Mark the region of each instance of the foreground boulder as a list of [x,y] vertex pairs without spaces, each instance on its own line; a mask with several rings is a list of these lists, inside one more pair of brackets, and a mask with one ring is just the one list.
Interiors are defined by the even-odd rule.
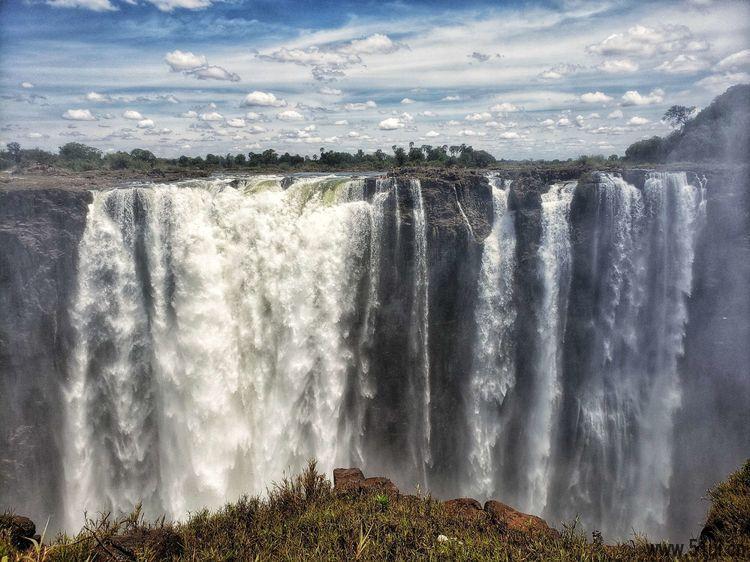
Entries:
[[497,524],[503,525],[507,529],[512,531],[529,532],[534,532],[547,535],[559,535],[558,531],[550,527],[544,520],[539,517],[520,512],[507,505],[495,500],[488,500],[484,506],[484,510],[489,516],[491,520]]
[[31,539],[39,540],[34,522],[29,518],[22,516],[5,514],[7,515],[0,515],[0,532],[6,532],[12,545],[19,550],[24,550],[32,546]]
[[476,520],[486,518],[487,514],[483,511],[480,503],[476,500],[472,498],[460,498],[449,500],[444,502],[444,506],[449,515],[463,519]]
[[400,493],[398,489],[390,479],[382,477],[375,477],[365,478],[363,472],[358,468],[336,468],[334,471],[334,491],[341,493],[383,493],[393,497],[398,497]]

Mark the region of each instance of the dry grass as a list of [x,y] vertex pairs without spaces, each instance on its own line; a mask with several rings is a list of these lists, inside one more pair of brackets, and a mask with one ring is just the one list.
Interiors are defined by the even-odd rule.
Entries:
[[[675,559],[666,554],[655,554],[642,538],[620,545],[605,545],[596,537],[589,541],[574,523],[563,529],[558,537],[509,531],[485,518],[462,519],[448,513],[442,503],[429,497],[404,496],[390,500],[377,493],[344,495],[335,492],[327,479],[317,472],[312,461],[302,474],[275,484],[265,498],[247,497],[214,512],[204,510],[194,514],[185,523],[145,522],[138,512],[117,521],[107,516],[91,522],[75,537],[60,536],[50,543],[20,553],[0,538],[0,558],[7,554],[9,561],[22,560],[72,561],[97,560],[300,560],[639,560]],[[714,505],[709,518],[725,534],[715,536],[715,540],[748,541],[748,503],[750,496],[750,468],[750,463],[711,493]],[[695,552],[689,559],[702,559]]]

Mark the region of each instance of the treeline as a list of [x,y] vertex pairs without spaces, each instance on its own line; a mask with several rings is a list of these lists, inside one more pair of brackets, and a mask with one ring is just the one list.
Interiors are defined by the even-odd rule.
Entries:
[[738,85],[731,88],[713,100],[711,104],[694,116],[694,109],[682,106],[673,106],[664,114],[664,120],[672,123],[677,129],[666,137],[655,136],[632,144],[627,149],[625,155],[627,160],[639,163],[690,162],[724,162],[747,163],[750,156],[750,85]]
[[36,148],[28,149],[22,148],[19,143],[13,142],[7,145],[5,150],[0,151],[0,170],[15,167],[54,166],[76,171],[104,169],[111,170],[133,170],[176,169],[184,168],[208,170],[240,170],[279,169],[284,170],[383,169],[395,166],[416,165],[449,166],[484,168],[497,163],[495,157],[483,150],[478,150],[465,144],[450,146],[415,145],[411,142],[407,148],[394,145],[390,154],[379,149],[372,153],[366,153],[361,149],[354,153],[320,149],[320,153],[311,156],[286,153],[280,154],[273,149],[257,152],[221,155],[209,154],[204,157],[182,156],[172,159],[158,157],[148,150],[137,148],[129,152],[120,151],[105,153],[94,147],[72,142],[60,147],[57,154]]

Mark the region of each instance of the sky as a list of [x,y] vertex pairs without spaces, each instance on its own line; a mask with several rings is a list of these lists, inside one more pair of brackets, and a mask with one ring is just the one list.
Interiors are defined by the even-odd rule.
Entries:
[[259,152],[266,149],[311,155],[321,150],[390,150],[393,144],[470,145],[507,159],[569,158],[584,154],[622,154],[631,142],[671,131],[660,117],[673,103],[703,107],[733,84],[750,82],[750,3],[746,0],[599,1],[577,0],[457,1],[125,0],[0,0],[0,141],[53,150],[67,142],[82,142],[108,151],[146,148],[161,156]]

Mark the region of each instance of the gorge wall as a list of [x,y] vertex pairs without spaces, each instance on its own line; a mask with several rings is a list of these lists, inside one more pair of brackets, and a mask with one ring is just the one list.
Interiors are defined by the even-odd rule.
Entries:
[[750,448],[747,423],[750,305],[750,228],[747,175],[639,172],[586,174],[577,181],[552,183],[533,173],[514,177],[447,172],[360,178],[346,176],[196,180],[175,184],[94,191],[40,190],[0,191],[0,504],[71,529],[81,525],[84,511],[128,511],[141,501],[147,513],[176,517],[256,492],[316,456],[325,469],[352,464],[393,478],[405,491],[418,486],[440,496],[494,497],[559,524],[580,514],[587,529],[601,529],[608,539],[627,538],[633,528],[656,538],[685,537],[700,524],[706,508],[698,501],[707,487],[741,463]]

